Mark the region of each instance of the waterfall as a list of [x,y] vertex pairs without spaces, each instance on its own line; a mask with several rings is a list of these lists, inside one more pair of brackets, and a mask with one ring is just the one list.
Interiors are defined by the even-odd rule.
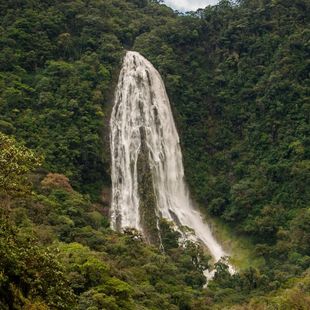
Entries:
[[[222,257],[227,255],[212,234],[210,228],[203,218],[199,211],[194,208],[185,180],[179,139],[165,87],[160,75],[150,62],[136,52],[126,52],[115,95],[115,100],[110,123],[111,129],[112,185],[111,225],[114,230],[121,230],[127,228],[134,228],[141,232],[147,240],[151,240],[150,231],[155,231],[154,226],[158,227],[158,218],[164,218],[174,223],[177,230],[182,231],[185,238],[203,241],[216,262]],[[184,233],[183,226],[189,227],[188,232]],[[147,228],[149,224],[153,224],[153,229]],[[158,236],[152,237],[158,240]]]

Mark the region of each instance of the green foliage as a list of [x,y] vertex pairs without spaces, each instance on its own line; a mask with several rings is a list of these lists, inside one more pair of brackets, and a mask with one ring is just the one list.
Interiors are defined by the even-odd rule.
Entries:
[[0,303],[1,309],[24,309],[25,306],[30,307],[40,304],[41,309],[57,308],[58,309],[71,309],[74,303],[73,294],[65,278],[63,267],[59,263],[54,253],[50,250],[39,245],[35,239],[30,235],[24,236],[18,233],[18,230],[1,215],[0,224],[1,225],[0,238],[0,254],[1,258],[0,265]]
[[78,309],[88,309],[88,307],[96,307],[99,309],[106,307],[112,309],[133,309],[133,302],[131,297],[132,291],[131,287],[126,283],[118,279],[110,276],[109,267],[104,261],[105,257],[106,256],[98,252],[92,252],[89,248],[85,247],[78,243],[71,243],[71,244],[60,246],[62,260],[67,267],[68,276],[71,286],[76,294],[80,295]]
[[24,194],[29,188],[29,186],[27,178],[27,174],[39,166],[39,165],[42,160],[41,158],[36,156],[34,152],[21,145],[18,145],[14,139],[0,132],[0,195],[4,195],[4,197],[12,195],[20,194]]
[[96,200],[103,184],[110,184],[108,163],[109,151],[105,142],[108,138],[108,133],[102,131],[102,126],[109,112],[109,105],[113,90],[112,74],[117,74],[124,46],[131,46],[136,36],[166,22],[168,18],[174,16],[172,10],[160,6],[154,1],[126,1],[122,0],[106,1],[102,0],[80,1],[28,1],[21,4],[17,1],[8,1],[0,4],[1,31],[0,51],[0,129],[7,133],[14,133],[19,138],[24,139],[29,147],[39,150],[43,153],[46,159],[44,167],[50,171],[64,174],[69,177],[74,187],[90,194]]
[[181,236],[181,234],[177,231],[172,228],[174,228],[171,223],[167,222],[165,219],[161,219],[159,223],[159,226],[161,234],[161,241],[164,249],[167,251],[177,248],[178,248],[179,244],[179,239]]

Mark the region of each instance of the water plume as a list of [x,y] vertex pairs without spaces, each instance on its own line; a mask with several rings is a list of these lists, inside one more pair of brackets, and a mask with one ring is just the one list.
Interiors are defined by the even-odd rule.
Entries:
[[[118,82],[110,124],[111,128],[112,182],[111,227],[120,231],[126,228],[134,228],[141,232],[147,241],[154,243],[160,242],[159,219],[163,218],[173,223],[178,231],[182,232],[183,238],[203,242],[216,261],[227,255],[221,246],[213,236],[209,226],[204,220],[200,212],[193,206],[185,180],[179,137],[175,125],[169,101],[162,78],[159,73],[148,60],[136,52],[127,52],[124,59]],[[190,228],[184,230],[184,226]]]

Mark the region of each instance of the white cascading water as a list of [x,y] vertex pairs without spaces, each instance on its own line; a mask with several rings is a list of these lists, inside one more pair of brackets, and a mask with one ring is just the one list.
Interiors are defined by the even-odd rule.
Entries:
[[143,233],[139,208],[138,181],[137,163],[141,146],[141,128],[143,128],[145,144],[148,151],[149,164],[152,175],[154,191],[156,199],[156,214],[174,223],[176,227],[186,226],[192,229],[196,236],[186,236],[191,239],[199,239],[205,244],[216,261],[227,255],[223,249],[213,236],[209,227],[198,210],[193,207],[185,180],[179,139],[165,87],[160,75],[150,62],[136,52],[127,52],[123,62],[123,66],[121,71],[115,96],[115,100],[110,123],[111,131],[112,179],[111,225],[113,229],[118,230],[126,228],[135,228]]

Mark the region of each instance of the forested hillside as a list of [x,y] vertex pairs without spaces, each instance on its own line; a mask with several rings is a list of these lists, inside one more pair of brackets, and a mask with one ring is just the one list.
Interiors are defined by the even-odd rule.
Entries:
[[[0,260],[0,309],[277,309],[310,309],[310,276],[309,141],[310,3],[306,0],[241,0],[234,4],[225,0],[214,6],[186,14],[178,14],[158,1],[136,0],[7,0],[0,0],[0,193],[1,205]],[[139,234],[130,230],[123,234],[116,234],[109,229],[110,150],[108,125],[115,86],[124,53],[128,49],[138,51],[152,62],[164,78],[180,134],[187,180],[194,198],[205,212],[219,219],[241,236],[248,238],[253,246],[255,256],[263,262],[230,275],[224,262],[217,264],[214,278],[204,289],[205,279],[201,271],[211,263],[200,247],[190,242],[180,248],[177,242],[178,234],[172,231],[168,222],[162,222],[165,252],[143,243]]]

